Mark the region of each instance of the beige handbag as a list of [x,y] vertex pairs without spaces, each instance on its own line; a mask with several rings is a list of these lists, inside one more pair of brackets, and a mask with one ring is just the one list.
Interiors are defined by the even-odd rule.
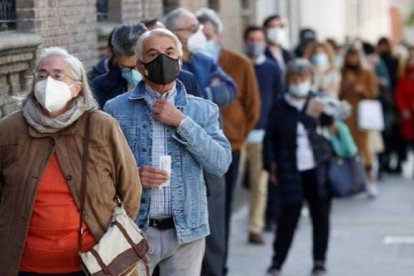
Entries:
[[83,144],[82,169],[81,180],[81,212],[79,226],[79,242],[78,247],[82,265],[82,269],[87,275],[100,276],[126,276],[138,271],[138,264],[141,260],[145,266],[147,276],[150,276],[148,262],[146,255],[149,250],[149,245],[142,232],[137,226],[133,220],[129,218],[122,204],[119,200],[118,205],[115,209],[112,217],[112,221],[106,232],[96,245],[88,252],[81,253],[83,228],[83,216],[86,197],[86,187],[87,183],[86,179],[88,159],[88,146],[90,138],[89,128],[91,113],[87,114],[85,129],[85,138]]

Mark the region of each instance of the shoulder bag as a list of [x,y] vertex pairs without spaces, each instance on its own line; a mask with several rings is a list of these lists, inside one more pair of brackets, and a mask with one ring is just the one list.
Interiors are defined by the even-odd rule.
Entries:
[[85,132],[85,137],[83,143],[82,165],[81,178],[81,201],[79,229],[78,230],[79,234],[78,247],[81,260],[81,266],[86,275],[97,276],[124,276],[131,275],[135,272],[138,272],[138,264],[141,260],[145,266],[146,275],[150,276],[148,261],[146,255],[149,250],[149,245],[143,233],[137,226],[133,220],[129,218],[122,204],[118,198],[117,206],[114,211],[111,222],[106,232],[96,245],[88,252],[81,253],[82,244],[83,224],[84,222],[83,217],[86,198],[87,174],[87,167],[89,155],[90,129],[90,125],[91,111],[86,115]]

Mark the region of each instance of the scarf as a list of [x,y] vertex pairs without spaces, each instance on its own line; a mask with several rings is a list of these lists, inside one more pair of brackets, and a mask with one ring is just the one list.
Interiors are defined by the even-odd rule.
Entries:
[[28,124],[40,133],[56,133],[66,128],[71,125],[75,122],[86,112],[90,110],[96,110],[96,107],[86,102],[83,96],[78,96],[74,101],[71,106],[69,110],[55,118],[51,118],[43,113],[40,105],[33,97],[29,97],[22,109],[24,118],[25,118]]

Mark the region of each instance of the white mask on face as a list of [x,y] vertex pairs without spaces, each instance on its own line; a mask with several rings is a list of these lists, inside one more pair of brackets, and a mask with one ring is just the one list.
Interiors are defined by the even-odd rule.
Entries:
[[61,110],[73,97],[69,86],[65,83],[61,81],[57,81],[49,76],[47,79],[37,82],[35,86],[34,94],[37,100],[47,111],[51,112],[55,112]]
[[202,51],[204,51],[206,47],[207,39],[202,30],[200,28],[197,32],[190,36],[187,42],[187,48],[190,52],[194,53]]
[[299,97],[306,97],[309,93],[311,89],[311,83],[310,81],[306,81],[299,84],[290,84],[289,87],[289,93],[294,96]]
[[267,37],[269,41],[275,44],[283,46],[286,46],[286,33],[284,29],[277,27],[272,27],[267,29]]

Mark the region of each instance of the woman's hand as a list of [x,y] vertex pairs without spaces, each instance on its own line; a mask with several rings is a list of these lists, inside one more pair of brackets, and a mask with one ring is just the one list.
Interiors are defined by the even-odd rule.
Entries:
[[139,168],[141,183],[143,188],[157,188],[164,183],[169,179],[169,175],[167,171],[166,171],[149,166],[144,166]]

